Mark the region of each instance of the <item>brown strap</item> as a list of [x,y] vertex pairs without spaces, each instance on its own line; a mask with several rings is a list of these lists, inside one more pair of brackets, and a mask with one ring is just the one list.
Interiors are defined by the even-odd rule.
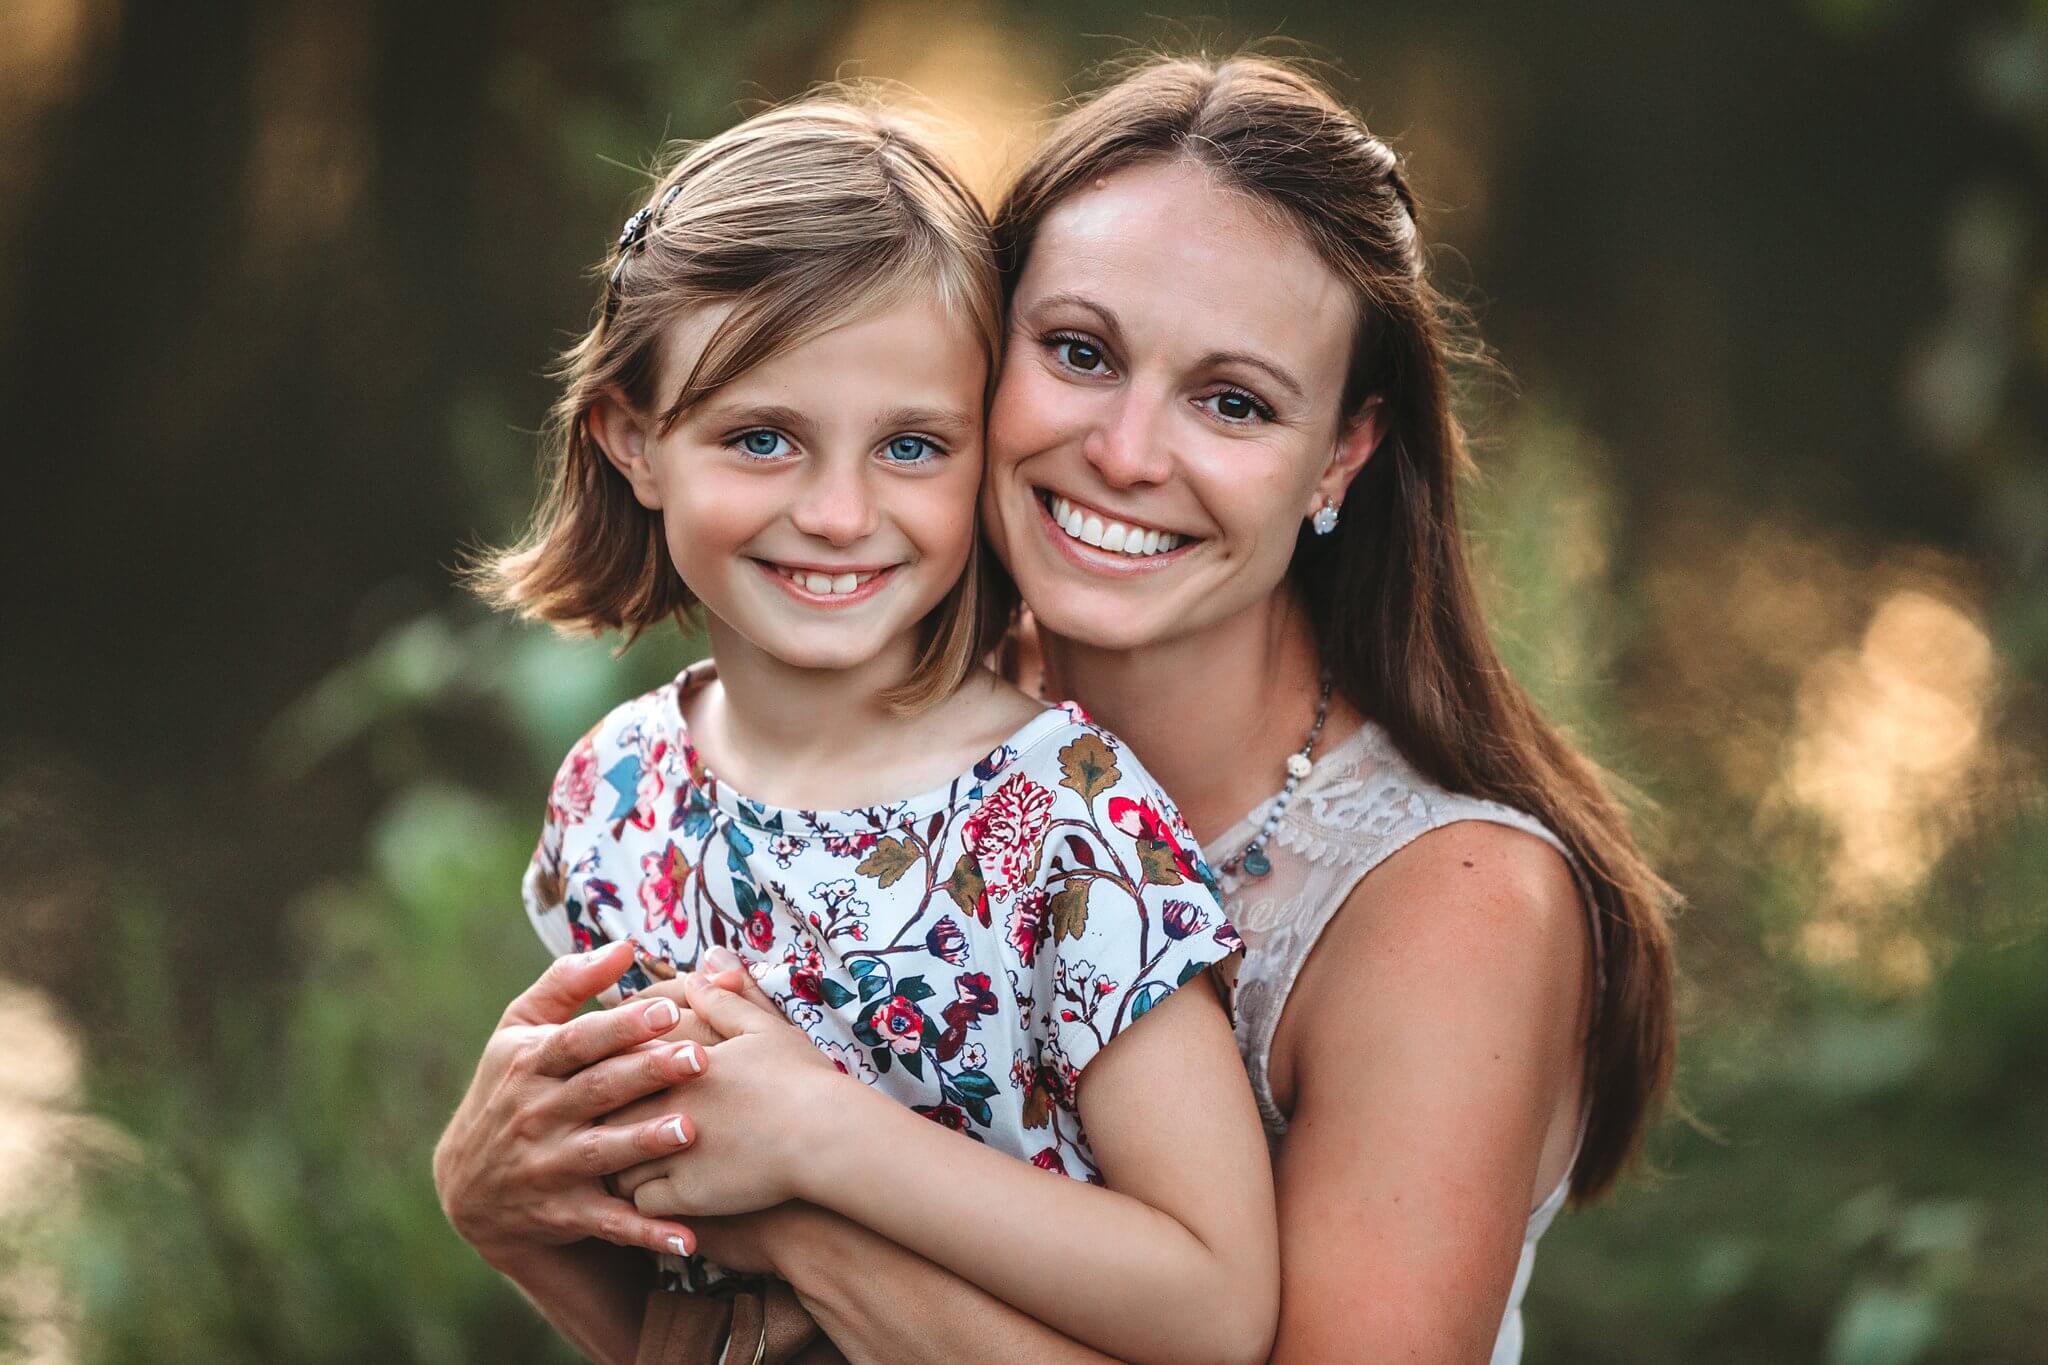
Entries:
[[686,1294],[660,1291],[648,1295],[636,1365],[780,1365],[820,1358],[812,1348],[827,1341],[788,1285],[780,1281],[767,1281],[738,1292]]
[[725,1342],[733,1316],[732,1300],[705,1294],[685,1294],[657,1291],[648,1295],[635,1365],[706,1365],[717,1360],[720,1346]]

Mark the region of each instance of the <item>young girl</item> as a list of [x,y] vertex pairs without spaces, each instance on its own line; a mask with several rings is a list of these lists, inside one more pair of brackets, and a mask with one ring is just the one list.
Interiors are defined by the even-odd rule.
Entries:
[[[1127,750],[1070,705],[1045,710],[980,666],[1007,617],[1005,590],[976,533],[983,408],[1001,337],[998,287],[982,211],[910,127],[856,99],[821,97],[759,116],[685,154],[621,233],[596,326],[567,354],[555,478],[529,540],[485,569],[493,598],[564,628],[637,632],[700,607],[712,661],[611,712],[574,747],[556,779],[524,891],[533,924],[558,955],[629,937],[641,955],[624,988],[693,968],[709,949],[732,949],[833,1065],[796,1104],[856,1107],[893,1099],[890,1142],[862,1152],[792,1151],[768,1179],[738,1190],[712,1140],[672,1158],[710,1215],[800,1198],[835,1209],[1094,1347],[1128,1359],[1263,1360],[1279,1296],[1270,1173],[1256,1110],[1208,967],[1240,949],[1181,817]],[[667,1284],[698,1292],[721,1276],[698,1261],[671,1258]],[[691,1094],[714,1095],[724,1043],[709,1050]],[[1172,548],[1136,534],[1121,549],[1133,558]]]

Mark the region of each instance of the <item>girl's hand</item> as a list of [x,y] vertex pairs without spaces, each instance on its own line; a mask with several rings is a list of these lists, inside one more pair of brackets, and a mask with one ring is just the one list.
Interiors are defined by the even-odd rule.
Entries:
[[[620,1171],[613,1184],[645,1214],[731,1215],[765,1209],[800,1196],[811,1116],[828,1111],[841,1087],[861,1083],[844,1075],[799,1029],[789,1023],[729,952],[715,948],[706,953],[703,970],[686,978],[684,992],[696,1016],[724,1039],[709,1050],[715,1064],[689,1091],[689,1101],[696,1137],[688,1149]],[[607,1122],[639,1128],[674,1109],[668,1097],[654,1097],[623,1109]]]
[[624,1126],[594,1121],[643,1095],[696,1079],[707,1068],[706,1049],[694,1042],[650,1043],[685,1017],[672,1000],[638,1001],[576,1017],[580,1004],[618,979],[633,962],[631,944],[624,941],[590,953],[558,960],[509,1006],[483,1051],[474,1079],[436,1147],[433,1170],[436,1188],[450,1223],[487,1261],[502,1270],[537,1251],[595,1237],[620,1245],[683,1254],[695,1247],[694,1235],[682,1224],[651,1219],[601,1187],[600,1177],[686,1146],[692,1137],[687,1119],[672,1112]]

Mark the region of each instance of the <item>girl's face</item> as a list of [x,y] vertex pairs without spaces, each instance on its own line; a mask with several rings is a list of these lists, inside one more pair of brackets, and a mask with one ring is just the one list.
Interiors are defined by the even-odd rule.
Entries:
[[1130,649],[1193,634],[1274,595],[1284,577],[1304,518],[1343,492],[1372,449],[1381,428],[1377,403],[1348,424],[1338,412],[1357,319],[1351,290],[1297,232],[1193,163],[1176,161],[1127,168],[1073,194],[1044,217],[1012,301],[1008,345],[989,421],[989,474],[982,497],[987,532],[1041,625],[1058,636],[1103,648]]
[[[689,590],[724,628],[787,666],[850,670],[896,650],[909,668],[915,626],[943,600],[963,572],[972,545],[976,492],[982,465],[983,348],[971,326],[927,298],[912,298],[838,327],[756,366],[690,410],[665,432],[617,402],[592,411],[591,430],[645,506],[660,512],[668,551]],[[666,346],[661,392],[676,393],[728,308],[699,309],[677,325]]]

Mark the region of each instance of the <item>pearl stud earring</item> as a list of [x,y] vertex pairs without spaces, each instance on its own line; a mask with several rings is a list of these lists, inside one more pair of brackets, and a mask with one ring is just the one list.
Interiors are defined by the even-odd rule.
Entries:
[[1317,536],[1327,536],[1333,532],[1338,524],[1339,510],[1335,500],[1326,498],[1322,506],[1311,517],[1311,526]]

